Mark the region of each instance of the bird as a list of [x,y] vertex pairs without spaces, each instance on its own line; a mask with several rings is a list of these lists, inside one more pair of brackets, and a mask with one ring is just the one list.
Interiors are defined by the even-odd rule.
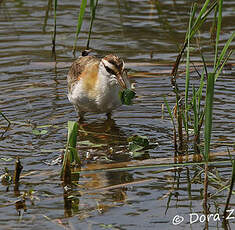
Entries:
[[100,59],[94,56],[81,56],[76,60],[72,64],[70,68],[67,76],[68,94],[68,98],[70,102],[74,107],[77,112],[79,117],[79,121],[84,120],[84,116],[86,112],[97,113],[105,113],[108,119],[111,119],[112,111],[118,108],[122,103],[119,95],[121,91],[125,90],[130,86],[125,67],[124,60],[113,54],[109,54],[104,57]]

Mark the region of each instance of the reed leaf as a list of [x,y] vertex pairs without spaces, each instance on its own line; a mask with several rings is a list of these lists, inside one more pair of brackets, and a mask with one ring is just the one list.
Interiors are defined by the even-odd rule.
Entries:
[[[184,119],[185,119],[184,124],[185,130],[188,138],[188,106],[189,108],[188,101],[189,84],[190,76],[190,36],[187,36],[187,47],[186,64],[186,72],[185,89],[185,110]],[[193,21],[194,16],[195,16],[196,9],[196,5],[195,3],[191,9],[190,16],[190,18],[188,28],[188,33],[190,33]]]
[[87,44],[86,48],[89,49],[90,39],[91,34],[92,30],[93,22],[95,18],[95,14],[98,3],[98,0],[96,0],[96,2],[94,5],[94,0],[90,0],[90,4],[91,18],[90,22],[89,33],[88,37]]
[[209,160],[210,146],[211,137],[212,127],[213,109],[213,105],[214,87],[215,77],[214,73],[209,73],[208,75],[207,84],[206,95],[205,114],[205,124],[204,137],[205,141],[204,154],[204,158],[206,162]]
[[172,123],[175,129],[175,125],[173,115],[169,105],[168,102],[164,96],[164,101],[168,111],[168,113],[171,119]]
[[[208,8],[210,9],[206,9],[206,8],[208,4],[206,6],[205,3],[199,14],[192,28],[190,35],[190,37],[193,37],[197,32],[203,23],[206,21],[207,17],[212,11],[216,6],[217,5],[217,1],[216,1]],[[209,0],[205,1],[207,2]]]
[[220,66],[222,61],[224,58],[231,43],[235,37],[235,33],[234,31],[224,46],[220,54],[220,55],[217,60],[216,64],[214,68],[214,72],[217,72]]
[[193,91],[193,97],[192,104],[194,115],[194,134],[197,135],[198,133],[199,115],[198,117],[199,113],[199,112],[197,108],[197,96],[196,91],[194,85],[192,89]]
[[200,108],[201,106],[202,92],[204,85],[204,68],[201,75],[200,83],[199,87],[196,93],[197,102],[198,104],[198,112],[200,113],[201,108]]
[[61,176],[63,175],[66,164],[68,164],[68,162],[73,163],[74,163],[80,166],[81,164],[80,160],[76,147],[77,141],[78,127],[78,123],[73,121],[68,121],[68,131],[67,140],[66,151],[64,157],[63,164],[61,172]]
[[224,66],[227,62],[231,55],[232,55],[233,51],[231,50],[227,56],[225,57],[223,62],[220,67],[216,73],[215,78],[216,81],[217,79],[218,78],[220,74],[223,69]]
[[216,64],[218,56],[218,51],[219,41],[221,28],[222,20],[222,10],[223,0],[219,0],[218,3],[218,14],[217,21],[216,36],[215,54],[214,62],[214,66],[215,68]]
[[78,17],[77,26],[75,38],[73,50],[73,54],[75,54],[77,41],[78,40],[78,36],[81,30],[82,25],[84,16],[87,3],[87,0],[82,0],[79,13]]
[[209,3],[210,1],[211,0],[206,0],[201,10],[200,11],[198,16],[194,24],[195,25],[196,23],[197,25],[202,16],[206,11]]

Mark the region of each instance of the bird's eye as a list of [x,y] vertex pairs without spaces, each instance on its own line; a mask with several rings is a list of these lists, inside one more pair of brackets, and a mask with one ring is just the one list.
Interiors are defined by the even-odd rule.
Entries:
[[116,75],[115,71],[108,67],[109,66],[104,65],[105,68],[107,72],[113,75]]

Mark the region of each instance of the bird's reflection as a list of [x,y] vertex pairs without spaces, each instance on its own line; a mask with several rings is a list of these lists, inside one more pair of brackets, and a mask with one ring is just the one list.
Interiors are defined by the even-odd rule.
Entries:
[[[111,119],[106,119],[108,120],[103,120],[88,122],[79,123],[78,139],[77,146],[81,156],[83,160],[99,161],[100,158],[108,158],[113,160],[124,161],[128,160],[127,147],[127,136],[123,130],[117,125],[115,121]],[[117,157],[118,154],[118,159]]]
[[79,139],[81,140],[85,140],[89,139],[91,142],[96,143],[112,143],[112,142],[117,140],[118,139],[123,139],[125,136],[124,132],[120,130],[120,128],[116,125],[115,120],[111,119],[107,119],[107,120],[96,121],[90,122],[91,123],[85,122],[79,123]]
[[[77,191],[69,194],[65,193],[64,198],[64,203],[65,217],[73,216],[74,214],[81,215],[85,213],[89,216],[89,211],[95,210],[102,213],[108,210],[115,204],[121,202],[125,202],[127,195],[126,183],[133,181],[133,177],[131,173],[125,170],[114,172],[107,170],[105,166],[113,163],[116,164],[121,161],[129,161],[131,158],[124,159],[122,155],[128,155],[126,150],[127,146],[127,134],[118,126],[114,120],[109,119],[107,120],[103,120],[88,122],[85,121],[79,124],[78,139],[78,145],[77,147],[80,155],[87,151],[95,151],[104,156],[105,155],[110,159],[110,148],[112,147],[114,152],[119,152],[118,154],[114,153],[117,156],[115,160],[106,162],[102,161],[98,158],[94,158],[90,161],[83,160],[83,166],[88,170],[87,172],[83,171],[80,176],[79,187],[79,192],[84,195],[77,195]],[[93,166],[95,165],[101,165],[105,168],[101,171],[97,171]],[[76,197],[77,209],[75,212],[72,204],[74,201],[71,197]],[[87,142],[94,144],[94,147],[91,145],[84,146],[83,143],[89,143]],[[88,203],[90,208],[83,209],[84,205]],[[106,203],[111,200],[113,202],[108,203]],[[102,147],[96,147],[100,145]]]

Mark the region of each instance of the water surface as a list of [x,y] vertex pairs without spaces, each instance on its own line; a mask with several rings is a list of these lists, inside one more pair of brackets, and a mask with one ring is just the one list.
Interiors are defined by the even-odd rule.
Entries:
[[[46,1],[0,1],[0,109],[14,123],[0,141],[0,169],[8,168],[12,172],[14,168],[14,160],[19,156],[24,167],[20,187],[20,195],[32,189],[35,193],[35,199],[33,203],[28,198],[26,201],[27,211],[16,209],[15,202],[19,199],[12,186],[0,185],[0,217],[1,229],[168,229],[190,228],[189,215],[195,212],[202,215],[202,184],[197,174],[201,170],[200,166],[183,167],[176,172],[168,167],[140,168],[129,170],[125,166],[138,163],[137,160],[155,160],[174,156],[174,148],[172,140],[172,126],[166,111],[162,115],[162,106],[165,95],[173,107],[174,99],[170,83],[170,72],[185,35],[191,1],[120,1],[101,1],[98,6],[90,45],[94,50],[94,54],[98,56],[115,53],[125,60],[129,73],[136,85],[137,98],[132,106],[123,106],[113,114],[114,122],[108,123],[104,115],[88,115],[85,126],[80,127],[78,148],[83,160],[83,171],[80,178],[80,185],[71,192],[72,199],[64,198],[64,192],[59,176],[61,165],[54,162],[63,152],[66,142],[68,120],[77,120],[77,115],[67,99],[66,78],[68,67],[74,59],[72,52],[79,6],[78,1],[58,2],[57,21],[56,60],[59,64],[54,66],[55,57],[51,54],[51,42],[53,27],[53,11],[48,11],[48,20],[45,20],[48,8]],[[235,92],[235,71],[234,67],[226,69],[216,83],[215,96],[213,147],[214,152],[226,152],[228,147],[232,152],[234,144],[235,101],[233,96]],[[136,134],[146,136],[154,146],[138,159],[133,159],[128,150],[127,137]],[[226,42],[234,28],[234,11],[235,5],[233,1],[224,1],[223,27],[221,37],[221,46]],[[209,201],[211,213],[222,213],[227,190],[216,193],[219,186],[216,182],[210,182],[209,192],[214,195]],[[208,33],[212,21],[208,21],[201,33],[201,44],[208,62],[212,62],[212,42]],[[231,176],[231,164],[228,162],[223,164],[212,164],[209,169],[214,173],[218,172],[225,184]],[[87,12],[78,43],[78,49],[82,51],[86,47],[87,32],[89,25],[89,12]],[[176,214],[184,216],[185,220],[180,225],[174,226],[171,221]],[[40,136],[33,134],[32,128],[39,125],[48,133]],[[223,229],[221,221],[209,221],[209,227]],[[89,141],[103,146],[94,148],[90,146],[81,145],[81,141]],[[7,126],[6,121],[0,116],[0,130],[2,134]],[[191,229],[203,229],[204,223],[191,224]],[[122,170],[108,170],[107,163],[113,163],[113,167],[122,167]],[[177,80],[182,88],[184,80],[183,76]],[[196,62],[201,60],[196,53],[192,59]],[[226,160],[228,156],[220,156],[215,160]],[[235,223],[232,219],[229,223],[232,230]],[[232,196],[231,204],[233,209],[235,201]],[[94,171],[99,167],[107,170]],[[234,55],[229,62],[234,64]],[[196,76],[192,83],[198,83]]]

